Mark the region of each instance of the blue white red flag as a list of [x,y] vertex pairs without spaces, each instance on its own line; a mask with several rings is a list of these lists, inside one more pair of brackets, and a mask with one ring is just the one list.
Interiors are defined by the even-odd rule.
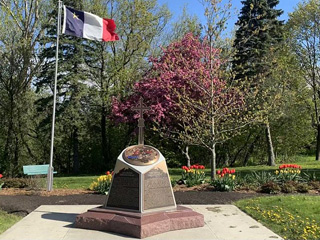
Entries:
[[64,17],[62,33],[64,34],[100,41],[114,41],[119,40],[118,36],[115,32],[116,26],[113,20],[111,19],[102,18],[96,15],[86,12],[73,9],[64,5]]

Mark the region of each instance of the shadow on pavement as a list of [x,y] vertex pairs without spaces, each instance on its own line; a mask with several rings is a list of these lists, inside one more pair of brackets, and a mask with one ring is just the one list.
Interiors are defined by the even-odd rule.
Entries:
[[[71,224],[64,227],[72,227],[74,222],[75,222],[76,216],[80,214],[76,213],[70,213],[52,212],[42,214],[41,218],[50,220],[59,221],[68,222],[73,224]],[[38,212],[37,210],[36,212]]]

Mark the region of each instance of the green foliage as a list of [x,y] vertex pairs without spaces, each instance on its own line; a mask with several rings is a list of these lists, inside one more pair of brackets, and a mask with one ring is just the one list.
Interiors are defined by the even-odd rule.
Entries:
[[177,185],[177,180],[174,179],[170,177],[171,186],[173,187]]
[[7,175],[14,176],[18,175],[23,163],[31,160],[36,161],[38,156],[34,152],[36,134],[32,134],[36,126],[33,102],[34,98],[33,92],[31,88],[32,83],[41,64],[37,59],[39,39],[43,34],[44,30],[41,25],[50,20],[49,19],[46,12],[48,5],[47,1],[33,0],[6,1],[0,0],[0,19],[1,23],[0,30],[0,67],[1,71],[0,76],[0,122],[1,126],[0,135],[0,171],[6,171]]
[[290,18],[287,25],[288,29],[288,39],[293,50],[300,64],[300,68],[303,72],[305,80],[306,86],[309,86],[310,92],[309,94],[311,98],[307,103],[312,112],[311,114],[312,120],[312,125],[317,132],[316,147],[316,160],[320,160],[320,130],[319,107],[320,99],[318,94],[320,87],[318,79],[320,78],[318,63],[320,55],[319,53],[320,39],[319,35],[320,27],[318,23],[320,19],[320,8],[318,0],[308,0],[298,4],[298,5],[294,12],[290,14]]
[[234,191],[237,185],[237,183],[234,177],[235,175],[228,176],[230,175],[228,174],[223,177],[218,177],[212,181],[211,180],[211,185],[214,186],[214,190],[217,191]]
[[255,171],[246,177],[246,181],[249,183],[253,184],[257,186],[261,186],[270,182],[272,182],[276,181],[276,177],[272,172],[264,171]]

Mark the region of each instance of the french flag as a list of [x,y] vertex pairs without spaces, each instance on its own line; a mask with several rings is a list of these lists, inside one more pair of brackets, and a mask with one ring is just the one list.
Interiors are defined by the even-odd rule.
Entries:
[[115,33],[116,25],[112,19],[106,19],[90,13],[73,9],[64,5],[64,17],[62,33],[65,34],[88,39],[92,40],[103,41],[114,41],[119,40],[119,36]]

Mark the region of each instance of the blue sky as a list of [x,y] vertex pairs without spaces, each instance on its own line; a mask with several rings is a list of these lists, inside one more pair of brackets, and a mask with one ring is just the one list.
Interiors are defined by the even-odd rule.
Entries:
[[[205,23],[204,13],[204,9],[199,0],[158,0],[158,3],[162,5],[163,4],[167,4],[170,10],[173,14],[173,20],[174,20],[181,15],[184,5],[187,5],[188,12],[192,15],[195,15],[199,18],[201,22]],[[282,9],[284,12],[280,18],[280,19],[285,20],[289,19],[288,18],[288,13],[292,12],[296,6],[299,2],[302,2],[302,0],[280,0],[280,2],[277,6],[276,9]],[[234,25],[238,18],[238,14],[234,14],[231,18],[228,23],[228,30],[230,31],[233,29]],[[241,1],[242,0],[232,0],[233,9],[234,7],[238,12],[239,13],[242,6]],[[223,0],[224,3],[228,2],[227,0]]]

